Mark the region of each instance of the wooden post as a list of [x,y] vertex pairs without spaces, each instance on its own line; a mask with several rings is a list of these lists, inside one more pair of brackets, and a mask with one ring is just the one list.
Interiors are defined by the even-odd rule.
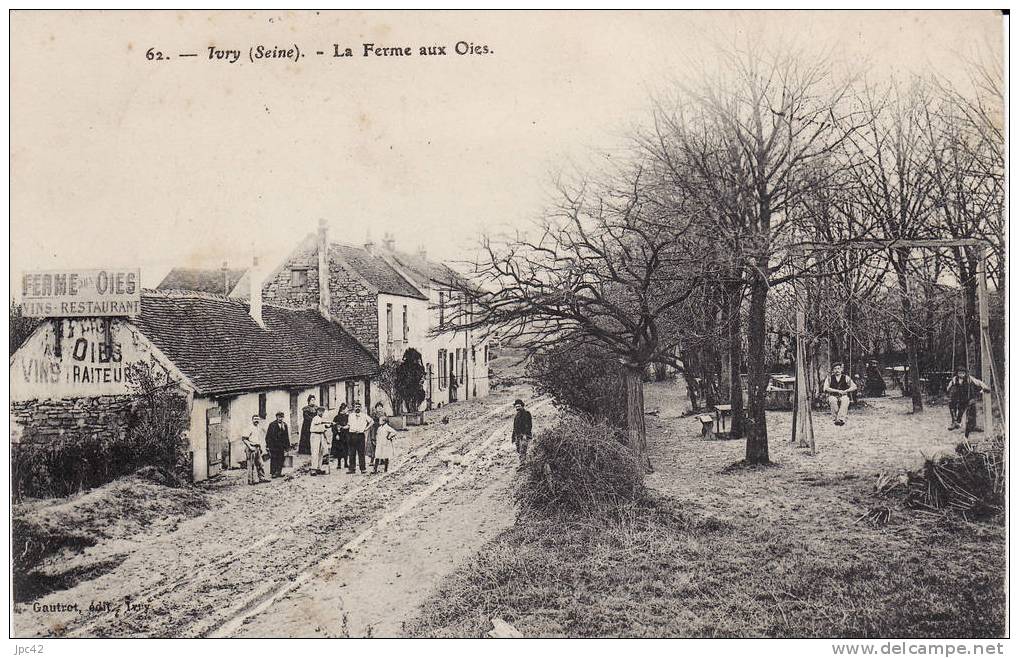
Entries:
[[[988,251],[987,247],[982,245],[979,250],[977,269],[978,297],[978,308],[980,328],[981,380],[989,385],[998,386],[998,382],[991,382],[991,362],[992,356],[990,348],[989,329],[989,318],[986,263]],[[985,433],[989,434],[994,431],[993,422],[992,397],[990,392],[983,392],[982,397],[984,423],[983,428]]]
[[813,432],[811,399],[807,382],[807,370],[805,362],[805,352],[803,341],[805,334],[805,312],[799,307],[796,314],[796,401],[794,433],[800,447],[809,447],[811,454],[815,453],[815,442]]

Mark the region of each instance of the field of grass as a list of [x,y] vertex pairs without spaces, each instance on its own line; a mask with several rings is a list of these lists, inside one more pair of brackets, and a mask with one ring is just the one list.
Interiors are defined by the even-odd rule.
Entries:
[[[700,441],[694,420],[679,417],[683,407],[680,388],[667,383],[648,387],[649,442],[656,471],[647,481],[655,502],[595,518],[544,518],[522,515],[515,527],[494,540],[452,576],[425,606],[412,631],[424,636],[483,636],[492,628],[491,619],[501,616],[527,636],[812,637],[999,637],[1005,634],[1005,531],[1002,518],[976,523],[955,516],[909,511],[893,500],[875,498],[873,486],[877,473],[914,468],[926,456],[950,447],[962,437],[946,431],[946,413],[936,408],[913,418],[903,399],[880,399],[852,415],[846,427],[837,429],[820,414],[816,419],[818,452],[813,456],[789,443],[789,413],[769,416],[773,467],[730,468],[742,458],[743,443]],[[860,519],[876,505],[887,505],[893,514],[885,525],[875,528]]]

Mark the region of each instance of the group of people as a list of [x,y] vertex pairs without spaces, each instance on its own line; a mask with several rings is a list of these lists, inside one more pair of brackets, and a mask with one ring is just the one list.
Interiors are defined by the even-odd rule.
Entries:
[[[363,414],[361,402],[354,402],[349,414],[347,403],[342,403],[330,423],[325,417],[325,408],[315,404],[315,396],[309,396],[307,405],[303,409],[303,419],[298,453],[310,454],[311,475],[325,475],[324,465],[328,459],[336,458],[338,467],[345,466],[348,474],[366,473],[368,462],[372,465],[372,473],[378,473],[379,467],[386,473],[396,456],[397,431],[389,424],[382,402],[377,403],[371,415]],[[281,478],[287,451],[292,447],[289,428],[285,420],[285,415],[281,410],[266,428],[262,427],[262,418],[258,415],[252,415],[251,424],[241,436],[245,448],[249,485],[270,481],[264,474],[264,454],[270,456],[270,478]],[[532,418],[521,399],[514,401],[515,412],[511,437],[523,468],[532,434]],[[332,438],[327,444],[327,435]]]
[[[950,430],[959,429],[964,415],[966,418],[964,434],[967,439],[976,427],[976,404],[982,392],[990,392],[991,388],[985,383],[969,374],[966,367],[958,367],[946,388],[949,399],[949,408],[951,416]],[[843,373],[843,364],[837,363],[832,366],[829,376],[825,378],[823,389],[828,396],[829,406],[835,426],[843,426],[847,421],[851,395],[858,388],[852,378]]]
[[382,401],[376,404],[371,415],[365,414],[361,402],[354,402],[350,407],[343,402],[331,421],[324,418],[325,407],[315,405],[315,396],[309,396],[308,405],[303,408],[304,421],[302,426],[299,452],[311,455],[312,476],[324,474],[323,465],[326,459],[336,458],[338,467],[344,466],[348,474],[366,473],[368,464],[372,464],[372,473],[377,473],[380,467],[387,473],[391,460],[395,459],[397,431],[390,425]]
[[[310,395],[304,408],[298,453],[310,455],[311,475],[325,475],[326,460],[336,458],[338,467],[345,466],[348,473],[367,473],[367,464],[372,464],[372,473],[377,473],[380,467],[387,473],[396,452],[395,442],[399,435],[389,423],[382,402],[376,404],[372,415],[363,414],[361,402],[352,404],[352,413],[348,413],[348,405],[344,402],[330,422],[325,416],[325,408],[315,404],[315,397]],[[241,437],[245,450],[249,484],[257,484],[281,477],[287,453],[292,447],[289,427],[286,422],[284,411],[276,412],[274,421],[263,427],[263,419],[258,415],[254,415]],[[264,465],[265,454],[270,458],[270,478],[265,478]]]

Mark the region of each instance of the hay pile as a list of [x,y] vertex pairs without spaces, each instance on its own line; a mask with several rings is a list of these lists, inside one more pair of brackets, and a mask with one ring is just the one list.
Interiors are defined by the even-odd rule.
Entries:
[[1005,480],[1002,437],[997,437],[986,449],[980,450],[965,442],[958,444],[954,454],[943,454],[927,458],[919,469],[894,475],[883,474],[878,477],[875,489],[880,496],[901,496],[907,508],[929,512],[955,512],[967,520],[1002,519],[1005,505]]
[[619,430],[604,422],[596,422],[582,416],[564,416],[557,425],[537,436],[531,446],[524,474],[516,493],[522,509],[541,512],[598,513],[648,501],[648,493],[644,483],[645,472],[635,453],[622,442]]

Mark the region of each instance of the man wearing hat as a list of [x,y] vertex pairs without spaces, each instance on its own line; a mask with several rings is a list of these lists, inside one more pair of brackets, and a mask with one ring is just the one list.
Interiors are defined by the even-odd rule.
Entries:
[[326,434],[331,424],[323,416],[325,408],[319,405],[316,410],[316,415],[312,420],[310,428],[311,469],[311,475],[318,475],[325,474],[323,468],[323,457],[328,458],[328,454],[326,446]]
[[290,446],[289,428],[284,420],[285,414],[281,411],[276,413],[275,420],[269,426],[266,435],[266,443],[270,458],[270,474],[272,478],[281,477],[286,453]]
[[262,455],[266,447],[266,432],[260,425],[262,418],[256,414],[252,416],[252,422],[241,438],[246,451],[246,461],[248,473],[248,484],[255,484],[269,481],[264,475],[264,469]]
[[966,367],[957,367],[955,376],[949,381],[946,390],[950,398],[949,403],[951,418],[951,423],[948,429],[953,430],[959,428],[965,415],[965,423],[964,434],[967,439],[976,427],[976,405],[982,392],[991,392],[991,388],[984,382],[970,375]]
[[522,468],[524,464],[528,446],[531,439],[532,431],[532,418],[530,412],[526,411],[522,400],[518,399],[514,401],[514,406],[516,413],[513,423],[512,440],[516,447],[519,456],[520,466]]

